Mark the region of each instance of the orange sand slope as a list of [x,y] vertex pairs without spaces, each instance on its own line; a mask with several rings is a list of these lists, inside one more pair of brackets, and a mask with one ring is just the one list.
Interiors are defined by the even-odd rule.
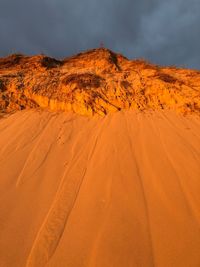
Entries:
[[0,267],[7,267],[118,267],[149,267],[154,266],[165,267],[189,267],[200,266],[200,128],[199,117],[191,116],[185,117],[169,112],[159,112],[147,113],[128,111],[122,111],[100,118],[89,118],[74,114],[41,112],[32,110],[18,112],[0,120]]

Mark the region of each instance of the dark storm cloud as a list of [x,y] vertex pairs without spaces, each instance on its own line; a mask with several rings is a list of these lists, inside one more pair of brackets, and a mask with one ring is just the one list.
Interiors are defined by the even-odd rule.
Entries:
[[194,68],[200,68],[200,55],[199,51],[200,43],[200,18],[199,14],[200,8],[200,0],[194,0],[187,1],[183,0],[101,0],[0,0],[0,57],[10,53],[21,52],[28,54],[43,53],[57,57],[62,57],[71,55],[85,49],[96,47],[102,42],[109,48],[122,53],[130,58],[144,57],[156,63],[163,64],[170,64],[183,65]]

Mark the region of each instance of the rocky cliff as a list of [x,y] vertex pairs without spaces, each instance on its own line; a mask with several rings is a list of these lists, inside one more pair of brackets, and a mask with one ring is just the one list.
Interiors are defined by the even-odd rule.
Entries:
[[163,67],[154,65],[142,60],[129,60],[123,56],[104,48],[100,48],[87,51],[62,60],[58,60],[42,55],[34,56],[30,57],[19,54],[0,59],[0,112],[12,112],[16,110],[31,108],[47,108],[54,111],[72,111],[84,115],[93,115],[95,114],[104,115],[108,113],[125,109],[153,110],[158,109],[172,109],[184,113],[193,113],[200,114],[200,71],[190,70],[173,67]]

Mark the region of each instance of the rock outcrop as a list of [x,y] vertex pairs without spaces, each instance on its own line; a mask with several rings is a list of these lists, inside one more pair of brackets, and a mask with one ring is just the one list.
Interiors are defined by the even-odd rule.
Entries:
[[97,114],[102,115],[123,109],[135,109],[144,110],[149,109],[153,110],[158,109],[172,109],[184,113],[193,113],[200,114],[200,71],[190,70],[173,67],[163,67],[154,65],[142,60],[129,60],[123,56],[104,48],[100,48],[87,51],[72,57],[61,60],[57,60],[43,55],[34,56],[30,57],[18,54],[0,59],[0,112],[12,112],[16,110],[31,108],[46,108],[56,111],[72,111],[84,115],[92,115]]

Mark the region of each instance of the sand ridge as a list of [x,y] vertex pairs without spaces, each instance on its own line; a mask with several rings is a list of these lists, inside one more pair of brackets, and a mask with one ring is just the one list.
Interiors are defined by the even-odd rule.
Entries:
[[105,48],[99,48],[90,50],[62,60],[57,60],[44,55],[28,56],[17,54],[0,59],[0,112],[14,112],[17,110],[41,108],[56,111],[67,111],[89,116],[98,115],[105,116],[106,114],[115,112],[121,110],[174,110],[181,113],[188,114],[200,114],[200,71],[180,68],[173,66],[158,66],[141,59],[130,60],[119,54]]

